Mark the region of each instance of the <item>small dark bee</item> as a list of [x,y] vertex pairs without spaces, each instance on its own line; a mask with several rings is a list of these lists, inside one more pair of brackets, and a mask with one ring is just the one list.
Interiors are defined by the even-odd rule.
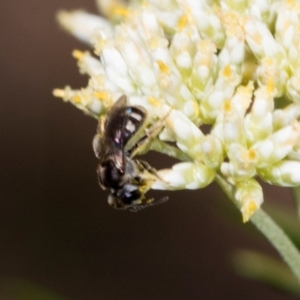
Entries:
[[109,111],[106,119],[100,118],[96,134],[93,141],[93,148],[96,156],[100,161],[97,171],[98,179],[100,185],[103,189],[110,188],[110,194],[108,198],[108,203],[113,207],[119,209],[128,209],[131,211],[138,211],[146,207],[165,202],[168,198],[166,197],[157,201],[153,199],[146,199],[145,194],[150,188],[152,184],[158,177],[155,170],[147,162],[139,160],[133,159],[133,156],[150,141],[150,139],[157,135],[162,128],[154,130],[149,130],[147,135],[140,136],[143,132],[147,115],[146,110],[140,106],[128,106],[126,95],[122,95],[114,104]]

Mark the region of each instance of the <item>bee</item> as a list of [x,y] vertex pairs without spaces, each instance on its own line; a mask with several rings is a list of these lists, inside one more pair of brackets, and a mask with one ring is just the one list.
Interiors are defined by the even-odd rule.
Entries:
[[148,134],[141,136],[144,131],[147,116],[147,112],[142,106],[128,106],[127,98],[124,94],[115,102],[109,111],[106,118],[100,118],[96,134],[93,140],[93,148],[96,156],[99,160],[99,164],[97,170],[98,181],[102,189],[110,189],[110,193],[108,197],[108,204],[117,209],[127,209],[134,212],[138,211],[146,207],[165,202],[169,198],[165,197],[157,201],[153,199],[146,199],[145,194],[150,188],[153,182],[159,178],[155,169],[150,166],[147,162],[141,160],[133,159],[134,155],[147,145],[160,131],[163,128],[148,129]]

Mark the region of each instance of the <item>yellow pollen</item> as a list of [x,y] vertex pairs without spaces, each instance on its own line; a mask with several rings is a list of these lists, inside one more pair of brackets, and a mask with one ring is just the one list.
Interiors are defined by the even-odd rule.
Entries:
[[81,99],[77,94],[75,97],[74,95],[71,99],[73,103],[77,104],[81,103]]
[[230,77],[232,72],[231,69],[230,65],[226,65],[223,71],[224,78],[225,77]]
[[159,106],[160,104],[159,100],[154,97],[150,96],[149,98],[148,96],[148,101],[151,105],[155,106]]
[[231,109],[231,101],[228,99],[227,98],[224,102],[224,107],[223,105],[224,109],[224,112],[229,112]]
[[179,21],[178,24],[178,29],[183,29],[186,25],[187,21],[187,17],[186,15],[182,15],[182,16]]
[[150,198],[152,199],[149,199],[146,201],[148,205],[149,204],[152,203],[154,200],[154,198]]
[[93,95],[97,98],[103,100],[107,100],[108,98],[108,94],[105,92],[94,92]]
[[157,60],[157,63],[159,67],[161,72],[164,73],[166,73],[170,70],[169,69],[161,60]]
[[119,7],[115,7],[113,10],[113,13],[117,15],[124,16],[122,17],[127,17],[129,13],[129,10],[120,6]]
[[76,49],[72,52],[72,56],[76,59],[79,60],[83,58],[84,54],[85,53],[79,50],[76,50]]
[[248,152],[248,156],[249,160],[255,160],[257,158],[256,151],[254,149],[250,149]]
[[256,203],[255,200],[250,200],[244,212],[243,213],[243,221],[244,223],[248,221],[253,214],[258,208]]
[[273,94],[274,90],[274,83],[273,78],[269,77],[267,83],[267,91],[269,94]]

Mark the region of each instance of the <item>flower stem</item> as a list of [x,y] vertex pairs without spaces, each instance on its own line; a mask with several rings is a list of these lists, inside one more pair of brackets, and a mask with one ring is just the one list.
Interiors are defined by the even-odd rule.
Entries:
[[239,274],[245,277],[252,279],[257,280],[269,286],[294,295],[300,296],[300,286],[298,281],[293,274],[288,266],[283,262],[279,260],[262,253],[254,251],[244,250],[239,250],[234,253],[233,259],[233,263],[236,270]]
[[251,221],[265,236],[279,253],[287,264],[291,269],[299,281],[300,283],[300,254],[298,250],[281,228],[277,225],[267,213],[261,209],[257,211],[251,219]]
[[[273,246],[279,253],[290,268],[300,283],[300,255],[299,251],[284,232],[272,219],[267,213],[260,209],[253,216],[250,220],[257,228],[270,242]],[[237,206],[238,206],[236,199],[234,197],[234,190],[232,186],[223,178],[219,175],[217,175],[216,180],[217,182],[232,202]]]

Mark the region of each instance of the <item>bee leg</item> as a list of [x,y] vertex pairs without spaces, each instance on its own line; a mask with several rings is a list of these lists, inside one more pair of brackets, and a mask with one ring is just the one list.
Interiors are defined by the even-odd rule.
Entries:
[[164,197],[159,199],[160,200],[155,200],[150,204],[151,206],[164,203],[165,202],[169,200],[169,197],[167,196]]
[[138,166],[140,171],[146,170],[148,172],[153,175],[158,179],[161,181],[165,182],[158,174],[156,169],[150,166],[146,161],[140,160],[135,160],[135,162],[136,162]]
[[145,207],[150,206],[151,206],[164,203],[165,202],[170,199],[166,196],[165,197],[158,199],[160,200],[154,200],[156,199],[152,198],[146,201]]
[[145,170],[154,175],[157,176],[157,172],[155,168],[151,167],[146,161],[142,160],[135,160],[136,163],[140,171],[144,171]]
[[[157,179],[164,181],[157,173],[156,169],[150,166],[146,161],[140,160],[135,160],[136,163],[140,171],[141,172],[145,171],[145,170],[152,175]],[[144,208],[148,206],[151,206],[159,204],[166,202],[169,198],[167,196],[157,200],[156,200],[153,198],[147,200],[143,199],[142,198],[143,208]],[[149,186],[148,184],[147,190],[149,189],[151,184]],[[151,178],[150,181],[151,183]]]
[[165,202],[170,199],[168,197],[164,197],[156,201],[154,198],[147,199],[149,200],[142,201],[143,203],[144,204],[134,205],[129,208],[129,211],[133,212],[137,212],[148,207],[164,203]]
[[146,131],[146,135],[144,136],[139,140],[137,142],[132,148],[127,151],[130,157],[134,157],[135,155],[144,153],[148,151],[149,151],[151,141],[157,137],[165,126],[165,122],[171,111],[171,108],[170,110],[160,121],[155,124],[154,124],[147,130]]

